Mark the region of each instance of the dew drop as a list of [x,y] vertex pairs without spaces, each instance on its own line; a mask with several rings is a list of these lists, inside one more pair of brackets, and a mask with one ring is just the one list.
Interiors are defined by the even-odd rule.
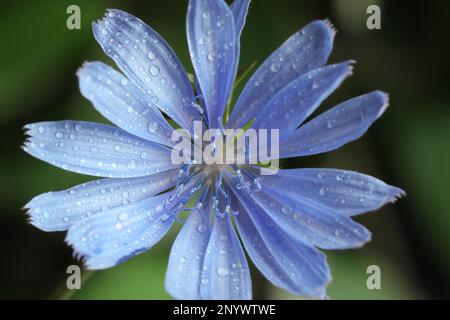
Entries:
[[292,212],[292,208],[290,206],[286,205],[284,205],[281,210],[283,214],[288,214]]
[[281,67],[280,64],[276,63],[273,63],[270,67],[270,69],[273,73],[274,71],[274,73],[279,71]]
[[160,68],[156,65],[152,65],[150,68],[150,74],[154,76],[158,75],[160,71]]
[[115,225],[115,229],[118,230],[124,229],[123,228],[123,224],[122,223],[118,223]]
[[206,230],[206,226],[204,224],[200,224],[197,228],[197,231],[200,233],[204,233]]
[[118,217],[119,220],[122,221],[126,221],[128,218],[128,214],[125,212],[121,213],[120,213]]
[[158,123],[154,121],[150,121],[148,125],[148,131],[153,134],[154,133],[157,131],[158,127]]
[[332,120],[328,120],[327,123],[327,127],[329,128],[333,128],[334,126],[334,121]]
[[226,268],[220,268],[222,267],[219,268],[218,267],[216,271],[218,276],[223,277],[227,277],[229,274],[229,270]]

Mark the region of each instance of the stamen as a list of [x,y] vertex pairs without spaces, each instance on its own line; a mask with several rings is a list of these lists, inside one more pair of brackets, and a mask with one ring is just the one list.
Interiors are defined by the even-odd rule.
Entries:
[[239,211],[238,210],[234,211],[232,209],[232,201],[231,192],[229,187],[227,187],[226,190],[226,197],[225,195],[226,203],[225,212],[230,215],[234,215],[235,216],[239,215]]
[[[161,218],[165,217],[165,220],[169,219],[171,216],[175,216],[178,222],[182,222],[185,221],[181,218],[179,216],[182,211],[189,211],[194,208],[185,208],[185,205],[191,200],[192,196],[202,188],[206,180],[206,176],[202,174],[201,176],[187,193],[182,195],[181,192],[184,188],[184,184],[180,183],[175,191],[164,204],[164,209],[166,213]],[[169,208],[167,206],[173,203],[175,204]],[[198,173],[194,173],[195,177]],[[179,201],[174,203],[175,200]]]
[[[214,194],[213,199],[213,203],[214,215],[220,218],[222,218],[228,215],[237,215],[240,213],[237,211],[233,211],[231,206],[232,202],[231,192],[228,186],[222,186],[222,179],[224,174],[221,170],[221,172],[216,178]],[[223,211],[221,211],[220,204],[222,203],[222,207],[224,202],[225,204]]]
[[235,172],[236,179],[237,181],[236,188],[239,190],[243,189],[245,190],[250,194],[252,194],[260,191],[262,186],[261,185],[261,181],[259,177],[257,177],[247,169],[238,167],[236,164],[231,165],[231,166]]
[[203,207],[203,206],[206,202],[210,192],[210,184],[205,184],[201,193],[200,194],[197,205],[195,206],[199,209]]

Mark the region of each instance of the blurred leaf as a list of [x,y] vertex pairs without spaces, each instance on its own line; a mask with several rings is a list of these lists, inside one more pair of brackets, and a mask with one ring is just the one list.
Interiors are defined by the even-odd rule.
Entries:
[[[82,30],[69,30],[66,26],[66,20],[68,16],[66,9],[72,2],[67,0],[61,1],[43,0],[24,3],[19,1],[9,2],[0,14],[0,37],[4,44],[0,53],[0,67],[2,71],[0,75],[0,121],[7,121],[18,114],[21,114],[60,89],[78,54],[83,49],[85,44],[93,43],[93,37],[91,33],[91,22],[102,15],[101,2],[83,0],[77,2],[81,9]],[[40,32],[35,32],[37,27]]]
[[98,271],[83,285],[81,290],[77,291],[72,297],[74,299],[168,299],[171,297],[164,291],[164,279],[168,256],[168,252],[163,252],[151,250],[149,252],[139,255],[120,265],[110,269]]
[[427,101],[421,104],[421,108],[415,108],[409,103],[404,109],[409,108],[409,112],[399,112],[397,118],[393,118],[389,123],[391,129],[388,140],[392,156],[393,167],[404,182],[406,191],[408,195],[408,206],[414,210],[407,211],[417,228],[417,233],[428,249],[442,263],[435,267],[441,266],[443,274],[447,274],[450,267],[450,198],[448,194],[450,187],[450,171],[448,167],[450,160],[450,133],[449,129],[450,121],[450,114],[447,103],[444,108],[434,108],[435,112],[428,112],[431,103]]
[[[372,250],[365,248],[358,251],[326,251],[333,279],[327,290],[328,297],[335,300],[346,299],[412,299],[417,298],[417,290],[412,290],[411,285],[394,264],[383,256],[378,254]],[[367,287],[367,280],[370,274],[367,274],[367,267],[371,265],[376,265],[380,267],[381,271],[381,290],[374,289],[370,291]],[[289,294],[271,286],[269,298],[282,299],[299,299],[299,297]]]

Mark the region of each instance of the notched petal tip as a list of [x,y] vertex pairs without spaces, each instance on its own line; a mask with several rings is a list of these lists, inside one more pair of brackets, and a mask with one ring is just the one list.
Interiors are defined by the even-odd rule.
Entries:
[[25,210],[25,212],[27,219],[27,223],[28,223],[38,229],[45,232],[52,232],[56,230],[52,230],[45,227],[45,224],[41,223],[39,217],[38,217],[36,212],[33,212],[33,208],[27,208],[23,207],[22,210]]
[[325,18],[324,20],[320,20],[330,29],[332,37],[334,38],[335,36],[338,32],[338,31],[333,24],[329,18]]
[[86,254],[78,250],[78,249],[75,242],[70,239],[70,232],[73,228],[72,226],[66,234],[64,241],[73,251],[72,256],[82,264],[86,269],[90,269],[88,265],[89,256]]
[[87,68],[95,63],[94,61],[83,61],[83,62],[79,68],[77,69],[76,74],[79,79],[83,74],[85,71],[86,73],[86,68]]
[[100,33],[100,28],[105,27],[105,26],[108,22],[106,17],[104,17],[92,22],[92,30],[95,38],[99,43],[101,39],[101,37],[99,37]]
[[389,191],[388,194],[388,201],[385,202],[395,203],[401,198],[406,196],[407,194],[403,189],[396,187],[394,187],[392,186]]
[[24,130],[24,135],[26,136],[27,140],[31,137],[33,136],[32,131],[35,128],[36,124],[32,123],[31,124],[27,124],[22,127],[23,132]]
[[357,63],[356,60],[351,59],[340,63],[338,64],[343,66],[347,69],[343,76],[345,78],[353,75],[354,74],[355,64]]

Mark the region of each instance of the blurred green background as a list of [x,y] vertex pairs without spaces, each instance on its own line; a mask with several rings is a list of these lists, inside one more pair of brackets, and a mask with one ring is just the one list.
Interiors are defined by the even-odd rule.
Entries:
[[[350,169],[368,173],[406,190],[409,195],[397,203],[356,219],[373,231],[373,241],[361,249],[353,251],[327,252],[334,280],[327,291],[332,299],[393,299],[450,298],[450,169],[450,153],[449,36],[450,1],[326,0],[254,0],[242,39],[241,71],[255,61],[260,63],[290,35],[314,19],[329,18],[338,30],[331,62],[352,58],[358,61],[354,75],[321,107],[320,111],[353,96],[380,89],[390,93],[391,107],[363,138],[332,153],[285,162],[284,167],[330,167]],[[64,189],[92,178],[62,171],[28,156],[19,148],[24,139],[22,127],[26,123],[47,120],[74,119],[105,122],[80,94],[75,73],[84,60],[103,60],[111,64],[93,38],[90,23],[102,16],[106,8],[119,8],[136,15],[152,26],[166,38],[190,72],[185,32],[186,0],[114,1],[39,0],[35,1],[2,1],[0,8],[0,122],[3,145],[0,160],[0,298],[159,299],[170,298],[162,287],[170,247],[177,229],[149,251],[113,269],[93,273],[83,272],[83,289],[72,293],[65,290],[67,265],[78,263],[64,242],[64,233],[45,233],[29,225],[21,207],[35,195],[48,191]],[[267,299],[295,298],[273,287],[254,269],[254,298]],[[366,7],[377,3],[382,9],[382,30],[366,29]],[[66,25],[66,7],[75,3],[81,7],[82,30],[67,30]],[[367,266],[380,265],[382,290],[367,290]]]

